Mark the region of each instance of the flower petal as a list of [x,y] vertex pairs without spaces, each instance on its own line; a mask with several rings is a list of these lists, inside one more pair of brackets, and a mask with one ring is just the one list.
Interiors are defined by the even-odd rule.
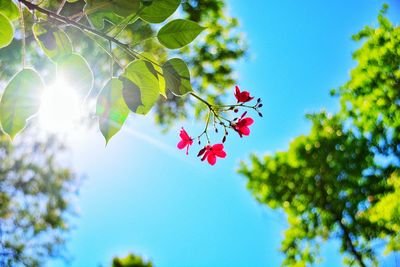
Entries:
[[254,122],[254,120],[252,118],[248,117],[248,118],[243,119],[244,123],[244,125],[249,126],[253,124]]
[[219,151],[215,152],[215,154],[216,156],[221,158],[225,158],[227,155],[225,151]]
[[212,165],[212,166],[216,164],[216,157],[214,153],[209,153],[209,154],[207,158],[209,164]]
[[191,139],[188,134],[184,129],[183,126],[180,132],[180,137],[185,140],[187,140]]
[[187,142],[185,140],[181,140],[177,145],[178,148],[182,150],[183,149],[187,146]]
[[246,135],[244,136],[248,136],[250,133],[250,129],[246,126],[245,126],[241,128],[240,129],[241,134]]
[[224,145],[222,144],[214,144],[212,148],[213,152],[218,151],[222,151],[224,149]]

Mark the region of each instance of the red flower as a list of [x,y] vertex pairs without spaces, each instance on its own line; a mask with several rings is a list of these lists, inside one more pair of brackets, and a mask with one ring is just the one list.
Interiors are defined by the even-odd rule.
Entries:
[[235,88],[235,94],[234,94],[236,98],[238,103],[245,103],[250,101],[254,99],[254,97],[251,97],[249,92],[247,91],[242,91],[242,93],[237,85]]
[[212,166],[216,164],[217,157],[221,158],[225,158],[226,156],[226,151],[225,153],[223,144],[216,144],[212,146],[210,145],[208,145],[201,150],[200,151],[198,155],[199,156],[203,156],[201,160],[204,161],[206,158],[208,162]]
[[250,127],[254,122],[254,120],[252,118],[248,117],[245,118],[245,117],[247,113],[246,111],[233,126],[234,130],[237,131],[241,138],[244,136],[248,136],[250,133],[249,125]]
[[181,140],[177,145],[178,148],[182,150],[183,149],[186,147],[186,153],[188,156],[189,147],[193,144],[193,140],[184,129],[183,126],[180,132],[180,136]]

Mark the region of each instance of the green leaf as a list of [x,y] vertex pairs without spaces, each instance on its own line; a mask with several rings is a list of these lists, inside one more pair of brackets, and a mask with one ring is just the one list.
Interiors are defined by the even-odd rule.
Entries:
[[88,64],[84,58],[77,54],[73,53],[60,59],[57,63],[57,78],[68,84],[72,89],[77,91],[83,99],[87,96],[91,89],[94,81],[93,74]]
[[174,13],[179,6],[181,2],[181,0],[151,0],[147,1],[146,6],[143,10],[140,15],[140,18],[150,23],[160,23],[164,21]]
[[129,64],[122,75],[123,87],[123,96],[126,103],[131,110],[136,113],[144,115],[148,113],[157,101],[160,93],[159,82],[157,78],[157,73],[154,67],[154,65],[147,61],[141,60],[136,60]]
[[0,103],[0,120],[2,127],[2,129],[12,140],[18,132],[25,128],[27,120],[37,113],[39,110],[42,92],[44,87],[44,83],[38,73],[32,69],[24,69],[14,76],[7,86],[2,96]]
[[163,76],[163,72],[162,67],[159,66],[153,63],[157,62],[156,58],[151,54],[146,52],[145,52],[140,55],[142,56],[144,60],[148,61],[153,64],[153,66],[156,71],[156,75],[159,82],[160,93],[163,97],[167,98],[166,91],[166,84],[165,79]]
[[157,37],[161,44],[170,49],[177,49],[182,47],[192,42],[205,28],[192,21],[180,19],[178,19],[169,22],[161,28],[157,35]]
[[108,20],[114,24],[118,24],[122,20],[121,17],[126,17],[130,15],[134,14],[138,12],[140,8],[140,0],[87,0],[84,10],[89,17],[93,25],[97,28],[102,29],[104,26],[104,20]]
[[89,15],[88,16],[93,26],[98,29],[103,29],[105,25],[104,26],[104,22],[105,20],[110,22],[113,24],[117,24],[121,22],[122,20],[122,18],[114,13],[109,11],[97,11],[99,12],[95,12]]
[[5,47],[9,45],[12,42],[14,34],[14,30],[12,25],[10,21],[6,16],[1,13],[0,14],[0,49]]
[[19,10],[16,4],[11,0],[0,0],[0,12],[4,15],[10,20],[12,21],[18,19],[19,17]]
[[162,67],[167,89],[171,91],[174,95],[178,96],[182,96],[193,91],[190,81],[190,73],[186,63],[182,60],[178,58],[174,58],[167,61]]
[[102,90],[99,95],[97,101],[96,113],[99,117],[99,127],[101,132],[105,139],[107,144],[112,137],[121,129],[126,119],[129,114],[129,109],[126,104],[123,97],[122,93],[123,87],[123,83],[117,78],[113,78],[108,81],[106,85]]
[[39,44],[45,54],[52,60],[56,61],[65,56],[71,54],[73,50],[72,48],[72,44],[69,38],[65,33],[65,32],[58,28],[50,25],[46,23],[35,23],[32,28],[35,38]]

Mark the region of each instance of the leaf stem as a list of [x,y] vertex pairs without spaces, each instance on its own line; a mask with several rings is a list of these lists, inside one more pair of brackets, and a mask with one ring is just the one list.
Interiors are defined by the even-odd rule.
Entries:
[[21,2],[19,3],[20,21],[22,45],[22,67],[25,68],[26,64],[26,42],[25,37],[26,39],[25,32],[25,24],[24,19],[23,8]]
[[57,15],[58,13],[59,15],[62,10],[67,0],[62,0],[62,1],[57,11]]
[[114,57],[112,49],[112,43],[113,42],[109,41],[110,58],[110,74],[112,79],[113,77],[114,72],[113,69],[114,61]]

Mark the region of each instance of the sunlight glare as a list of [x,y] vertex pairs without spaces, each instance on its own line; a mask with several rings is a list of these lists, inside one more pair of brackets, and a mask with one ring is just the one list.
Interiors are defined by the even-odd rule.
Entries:
[[73,88],[70,87],[67,82],[60,79],[53,86],[46,88],[43,93],[40,111],[39,114],[39,121],[42,128],[51,133],[65,133],[72,130],[79,122],[82,118],[80,98]]

